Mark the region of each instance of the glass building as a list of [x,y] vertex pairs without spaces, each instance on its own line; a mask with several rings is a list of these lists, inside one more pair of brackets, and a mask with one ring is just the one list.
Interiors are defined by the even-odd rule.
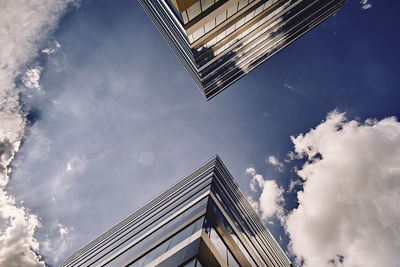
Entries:
[[213,266],[292,266],[287,257],[271,234],[266,228],[247,200],[218,156],[215,156],[149,202],[74,254],[62,266],[130,266],[134,267],[147,266]]
[[345,0],[138,0],[187,70],[208,101],[210,99],[270,57],[332,15],[342,6]]

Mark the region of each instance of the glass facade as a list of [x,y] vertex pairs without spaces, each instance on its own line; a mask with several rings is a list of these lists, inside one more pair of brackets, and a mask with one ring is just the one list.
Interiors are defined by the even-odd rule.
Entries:
[[183,5],[187,4],[186,0],[138,0],[160,31],[208,101],[209,100],[230,85],[273,55],[334,14],[344,4],[345,0],[206,0],[190,1],[190,5],[176,13],[177,5]]
[[193,267],[204,266],[292,266],[290,262],[275,240],[263,224],[248,202],[217,155],[197,169],[122,221],[81,249],[64,262],[61,266],[130,266],[134,267],[155,266],[189,266]]

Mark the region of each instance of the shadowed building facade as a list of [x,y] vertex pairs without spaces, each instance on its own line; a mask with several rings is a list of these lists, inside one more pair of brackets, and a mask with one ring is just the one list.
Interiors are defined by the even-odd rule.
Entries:
[[210,99],[267,59],[335,13],[343,4],[345,0],[190,0],[138,0],[187,70],[208,101]]
[[60,266],[163,266],[167,267],[180,266],[292,266],[285,254],[252,208],[217,155],[185,177],[106,232],[77,252]]

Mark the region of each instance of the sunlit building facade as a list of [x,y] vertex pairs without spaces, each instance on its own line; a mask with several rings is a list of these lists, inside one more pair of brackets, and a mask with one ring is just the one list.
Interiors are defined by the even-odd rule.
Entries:
[[332,15],[342,6],[345,0],[138,0],[187,70],[207,100],[211,98],[239,79],[267,59]]
[[166,190],[122,221],[77,252],[60,266],[163,266],[167,267],[182,266],[292,266],[285,254],[273,237],[263,224],[217,155]]

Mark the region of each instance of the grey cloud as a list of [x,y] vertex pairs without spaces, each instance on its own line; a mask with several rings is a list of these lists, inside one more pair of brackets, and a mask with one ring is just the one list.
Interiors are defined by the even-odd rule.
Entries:
[[[13,160],[20,147],[21,141],[24,137],[26,124],[25,112],[21,110],[19,94],[24,92],[24,88],[18,85],[17,79],[26,71],[27,67],[37,55],[40,46],[44,39],[57,25],[58,18],[72,1],[35,1],[21,0],[19,1],[2,1],[0,12],[0,96],[0,145],[1,149],[0,168],[0,220],[7,222],[2,225],[0,240],[0,266],[44,266],[37,253],[39,245],[34,236],[35,231],[39,225],[37,217],[31,214],[21,206],[15,204],[15,199],[5,191],[10,178],[9,171]],[[39,84],[41,66],[36,66],[28,69],[22,80],[26,87],[40,89]]]

